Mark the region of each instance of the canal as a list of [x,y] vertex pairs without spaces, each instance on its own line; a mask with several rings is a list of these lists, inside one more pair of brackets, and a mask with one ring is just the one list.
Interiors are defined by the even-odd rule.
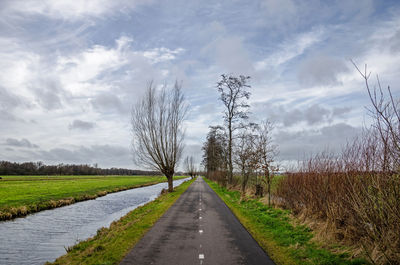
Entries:
[[[48,261],[53,261],[58,257],[66,253],[66,248],[95,235],[98,229],[102,227],[108,227],[113,221],[117,220],[132,210],[156,198],[160,193],[163,188],[167,188],[167,183],[161,183],[155,185],[113,193],[107,195],[93,200],[84,201],[63,207],[36,213],[23,218],[19,218],[9,221],[0,222],[0,265],[19,264],[19,265],[30,264],[42,264]],[[178,186],[188,179],[174,181],[174,186]]]

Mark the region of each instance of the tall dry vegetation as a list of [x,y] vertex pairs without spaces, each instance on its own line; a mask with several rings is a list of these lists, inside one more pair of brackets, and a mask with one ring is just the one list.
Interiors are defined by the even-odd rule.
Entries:
[[333,231],[338,239],[348,241],[362,247],[372,262],[378,264],[400,264],[400,173],[399,161],[400,147],[400,129],[399,100],[394,99],[390,88],[382,89],[378,78],[377,86],[371,90],[369,83],[369,75],[366,68],[363,73],[357,68],[364,79],[367,90],[372,106],[369,111],[374,120],[373,126],[365,131],[361,136],[348,144],[339,155],[324,153],[317,154],[302,163],[299,172],[289,174],[278,186],[277,193],[286,207],[293,209],[294,213],[325,221],[328,226],[328,230]]

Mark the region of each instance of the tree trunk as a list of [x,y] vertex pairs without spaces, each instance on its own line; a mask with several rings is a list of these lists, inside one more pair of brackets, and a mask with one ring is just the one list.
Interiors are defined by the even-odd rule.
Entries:
[[269,175],[268,178],[268,206],[271,206],[271,180]]
[[168,180],[168,192],[173,192],[173,175],[169,175],[171,176],[166,176]]
[[242,196],[243,195],[245,194],[246,187],[246,183],[244,180],[242,183],[242,190],[241,188],[242,192]]
[[256,187],[256,191],[255,196],[262,197],[264,192],[263,193],[263,188],[261,184],[256,184],[255,187]]
[[268,206],[271,206],[271,176],[268,169],[266,170],[265,171],[265,176],[267,180],[268,198]]
[[242,195],[246,194],[245,193],[246,188],[248,179],[248,177],[247,177],[244,169],[242,169],[242,178],[243,176],[242,185]]
[[230,118],[228,128],[229,133],[228,146],[228,168],[228,182],[231,184],[233,180],[233,171],[232,154],[232,122]]

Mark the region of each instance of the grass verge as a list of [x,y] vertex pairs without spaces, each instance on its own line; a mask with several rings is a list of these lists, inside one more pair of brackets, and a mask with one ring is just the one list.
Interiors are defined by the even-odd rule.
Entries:
[[[0,180],[0,220],[8,220],[27,215],[31,213],[63,206],[77,202],[96,198],[114,192],[151,185],[163,182],[166,182],[166,178],[162,176],[2,176],[2,180]],[[185,178],[183,177],[177,177],[174,179]]]
[[102,228],[98,230],[96,236],[67,249],[68,253],[60,257],[53,263],[45,263],[49,264],[118,264],[123,258],[142,237],[154,224],[169,208],[191,184],[194,180],[190,180],[177,187],[174,192],[161,195],[155,200],[135,209],[123,217],[119,220],[112,223],[109,228]]
[[351,259],[349,254],[344,250],[342,246],[331,246],[330,249],[324,248],[312,240],[313,236],[311,229],[303,225],[293,225],[293,221],[290,218],[290,211],[279,209],[267,206],[256,199],[241,200],[240,192],[236,191],[230,191],[205,178],[205,180],[210,186],[220,197],[234,213],[243,225],[250,233],[259,244],[277,264],[325,264],[329,265],[344,264],[354,265],[359,264],[369,264],[365,260],[359,259]]

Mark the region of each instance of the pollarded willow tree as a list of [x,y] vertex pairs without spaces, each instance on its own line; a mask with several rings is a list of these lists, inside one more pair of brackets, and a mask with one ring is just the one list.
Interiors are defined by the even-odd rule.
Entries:
[[175,168],[182,154],[184,146],[184,135],[183,124],[188,110],[188,106],[185,101],[181,86],[176,82],[173,88],[168,90],[164,85],[159,92],[151,81],[144,96],[133,108],[131,117],[132,133],[133,138],[132,143],[134,160],[136,164],[161,171],[166,177],[168,181],[168,191],[173,192],[173,176],[175,172]]
[[227,129],[228,133],[228,182],[232,184],[233,174],[232,150],[233,146],[233,134],[236,129],[240,127],[240,121],[248,118],[248,108],[250,107],[247,101],[249,98],[251,93],[246,90],[251,87],[248,84],[250,77],[241,75],[238,77],[231,75],[221,75],[221,80],[217,84],[217,88],[220,94],[220,99],[223,103],[225,107],[224,116],[225,125]]

